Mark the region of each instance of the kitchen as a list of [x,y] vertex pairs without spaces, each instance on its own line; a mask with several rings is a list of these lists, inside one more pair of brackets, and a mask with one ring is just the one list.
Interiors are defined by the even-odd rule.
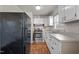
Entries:
[[0,5],[0,34],[1,32],[0,37],[0,53],[3,54],[79,54],[79,25],[78,27],[79,23],[79,5]]

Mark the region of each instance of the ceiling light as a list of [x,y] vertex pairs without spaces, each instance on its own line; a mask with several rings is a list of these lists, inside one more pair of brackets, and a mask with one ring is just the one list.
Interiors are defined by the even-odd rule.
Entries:
[[38,5],[39,6],[35,6],[36,10],[40,10],[40,6]]

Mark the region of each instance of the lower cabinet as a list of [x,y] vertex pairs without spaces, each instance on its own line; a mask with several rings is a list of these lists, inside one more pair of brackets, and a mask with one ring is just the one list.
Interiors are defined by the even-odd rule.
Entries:
[[53,54],[79,54],[79,41],[64,41],[60,40],[55,37],[51,35],[47,38],[49,39],[46,39],[46,42],[50,53]]
[[56,39],[57,38],[51,37],[50,37],[49,41],[50,39],[49,43],[50,43],[49,47],[50,53],[54,54],[58,54],[62,52],[60,52],[61,50],[61,42]]

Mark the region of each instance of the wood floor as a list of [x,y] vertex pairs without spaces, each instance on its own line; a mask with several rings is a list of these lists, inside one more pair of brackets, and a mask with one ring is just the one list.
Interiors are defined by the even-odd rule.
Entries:
[[36,42],[38,43],[35,42],[31,44],[27,43],[26,46],[26,53],[29,54],[49,54],[49,51],[47,46],[45,42]]

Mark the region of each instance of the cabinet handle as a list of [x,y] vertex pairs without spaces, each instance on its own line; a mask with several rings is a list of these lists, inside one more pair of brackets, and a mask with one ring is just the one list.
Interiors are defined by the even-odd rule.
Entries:
[[53,47],[50,48],[55,49]]
[[55,44],[56,46],[56,43]]
[[66,17],[64,17],[64,20],[66,20]]
[[76,12],[75,15],[76,17]]

